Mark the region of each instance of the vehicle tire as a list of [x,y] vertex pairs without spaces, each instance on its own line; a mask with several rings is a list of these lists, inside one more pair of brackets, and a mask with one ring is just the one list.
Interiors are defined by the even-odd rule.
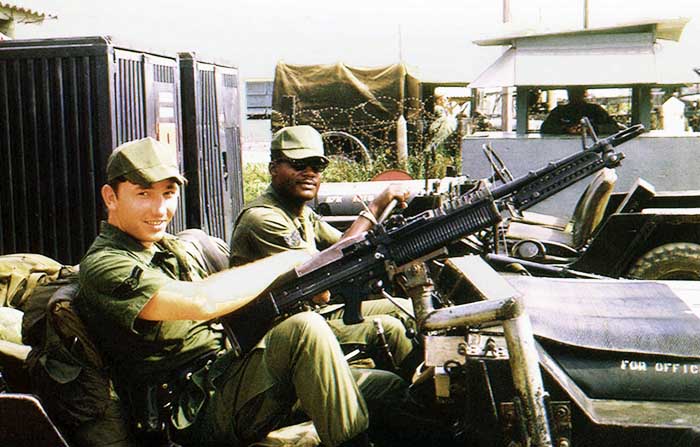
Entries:
[[694,243],[681,242],[662,245],[651,250],[639,258],[632,266],[629,270],[626,276],[630,278],[638,279],[661,280],[700,280],[700,245]]

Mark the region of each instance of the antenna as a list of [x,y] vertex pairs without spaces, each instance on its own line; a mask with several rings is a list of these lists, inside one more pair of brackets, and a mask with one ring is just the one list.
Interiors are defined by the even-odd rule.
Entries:
[[398,26],[398,50],[399,62],[403,62],[403,57],[402,36],[402,27],[400,23]]
[[511,22],[512,18],[511,15],[510,0],[503,0],[502,9],[502,21],[503,23],[507,23]]

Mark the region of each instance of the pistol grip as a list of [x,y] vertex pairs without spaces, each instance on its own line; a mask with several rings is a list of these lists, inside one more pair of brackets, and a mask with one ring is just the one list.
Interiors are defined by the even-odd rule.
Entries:
[[345,307],[343,317],[343,322],[348,325],[360,323],[364,321],[361,310],[362,294],[358,291],[345,289],[343,295],[345,299]]

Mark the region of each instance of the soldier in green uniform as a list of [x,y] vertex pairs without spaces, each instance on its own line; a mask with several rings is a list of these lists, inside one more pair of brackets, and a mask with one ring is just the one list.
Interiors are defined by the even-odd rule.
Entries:
[[[226,348],[223,331],[207,321],[241,308],[264,290],[274,278],[310,256],[305,250],[287,251],[260,261],[207,276],[202,254],[192,245],[166,233],[166,228],[175,213],[181,186],[186,182],[178,170],[175,151],[155,140],[148,138],[124,144],[111,153],[107,167],[108,184],[100,189],[109,216],[80,264],[80,294],[74,303],[109,362],[120,396],[129,395],[129,409],[134,415],[149,414],[146,396],[157,396],[161,407],[168,400],[171,410],[167,416],[174,441],[190,445],[244,445],[259,439],[286,422],[297,399],[305,413],[311,418],[324,445],[366,445],[369,416],[376,427],[391,426],[391,419],[383,420],[386,405],[405,391],[405,383],[396,375],[382,371],[349,369],[336,338],[322,317],[312,312],[303,312],[286,319],[270,330],[251,353],[241,356]],[[137,418],[143,429],[150,419]]]
[[620,130],[620,126],[608,113],[602,106],[594,103],[587,102],[586,97],[586,89],[580,85],[567,88],[568,98],[568,103],[559,105],[552,110],[541,125],[540,132],[544,134],[581,134],[581,128],[580,120],[585,116],[589,119],[596,133],[601,134],[611,134]]
[[[325,155],[321,134],[310,126],[302,125],[284,128],[276,132],[271,143],[271,161],[269,167],[272,182],[263,194],[245,207],[239,216],[231,240],[231,265],[241,265],[286,251],[315,251],[324,249],[339,241],[359,234],[370,229],[388,204],[394,199],[403,205],[409,194],[407,189],[397,184],[392,185],[375,198],[346,231],[342,233],[324,221],[306,204],[316,196],[321,180],[321,173],[329,163]],[[406,326],[412,327],[405,314],[387,299],[367,300],[362,303],[362,312],[366,319],[362,324],[346,325],[342,322],[343,307],[337,304],[323,307],[321,311],[342,345],[358,345],[367,347],[372,352],[380,342],[374,324],[375,319],[380,319],[394,361],[402,367],[402,376],[409,378],[420,358],[420,353],[406,334]],[[404,309],[412,310],[411,301],[404,299],[396,299]],[[381,357],[381,352],[374,357]]]

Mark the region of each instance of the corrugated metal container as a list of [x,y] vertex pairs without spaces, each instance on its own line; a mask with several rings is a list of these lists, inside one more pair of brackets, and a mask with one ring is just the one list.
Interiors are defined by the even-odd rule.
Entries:
[[[181,140],[179,129],[179,74],[176,56],[160,55],[116,44],[106,37],[86,37],[58,39],[0,41],[0,253],[30,252],[44,254],[64,263],[77,263],[98,232],[99,221],[106,216],[99,191],[105,180],[106,160],[113,148],[126,141],[147,136],[152,136],[177,147],[182,161]],[[173,233],[185,228],[184,197],[169,230]]]
[[211,235],[227,240],[230,236],[234,220],[243,206],[243,188],[240,133],[241,118],[238,68],[226,64],[200,60],[192,53],[180,53],[180,67],[183,139],[186,175],[189,181],[186,190],[188,227],[202,229]]

